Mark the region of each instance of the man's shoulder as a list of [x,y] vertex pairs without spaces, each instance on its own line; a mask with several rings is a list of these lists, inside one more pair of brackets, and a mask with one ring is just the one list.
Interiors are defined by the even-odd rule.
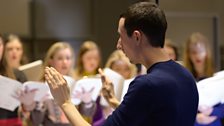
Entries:
[[146,77],[152,79],[167,80],[165,79],[171,80],[168,78],[183,79],[190,79],[194,80],[193,76],[192,75],[186,68],[175,62],[171,60],[171,61],[166,62],[162,63],[161,63],[152,69],[149,74],[150,76]]
[[149,87],[152,83],[150,80],[150,75],[149,77],[146,73],[145,75],[140,75],[135,78],[130,84],[130,87],[141,88],[146,88],[146,86]]

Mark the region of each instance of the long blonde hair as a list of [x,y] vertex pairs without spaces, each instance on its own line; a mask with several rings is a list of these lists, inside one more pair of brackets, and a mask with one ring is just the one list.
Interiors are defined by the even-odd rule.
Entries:
[[209,48],[208,43],[208,41],[206,37],[200,33],[196,32],[197,33],[193,33],[188,39],[185,45],[184,55],[183,58],[185,59],[183,59],[185,67],[189,69],[195,77],[196,78],[197,78],[197,74],[192,62],[190,58],[190,45],[199,43],[203,45],[204,45],[204,46],[206,50],[206,55],[204,71],[205,73],[203,74],[207,77],[209,77],[213,75],[214,71],[214,69],[211,51]]
[[75,59],[74,55],[74,51],[70,44],[66,42],[57,42],[53,44],[48,50],[44,60],[43,67],[42,75],[40,80],[43,81],[44,81],[44,71],[45,67],[50,66],[49,62],[59,50],[63,49],[67,49],[67,48],[71,51],[72,55],[71,59],[72,63],[70,70],[68,74],[68,76],[73,76],[74,74],[74,69],[73,71],[74,63],[74,59]]
[[105,67],[112,68],[112,66],[116,61],[121,60],[125,62],[128,66],[131,72],[130,73],[129,78],[126,79],[128,79],[133,77],[136,76],[137,72],[137,69],[135,65],[130,63],[130,62],[129,60],[121,50],[115,50],[110,56],[108,59],[107,63],[106,63]]
[[76,64],[75,75],[76,79],[77,79],[81,78],[83,73],[84,73],[84,68],[82,58],[85,53],[91,50],[98,50],[100,57],[99,55],[100,59],[99,64],[97,68],[96,67],[96,72],[97,74],[97,70],[101,65],[101,57],[100,50],[96,43],[92,41],[83,41],[85,42],[81,45],[78,55],[76,62],[77,60]]

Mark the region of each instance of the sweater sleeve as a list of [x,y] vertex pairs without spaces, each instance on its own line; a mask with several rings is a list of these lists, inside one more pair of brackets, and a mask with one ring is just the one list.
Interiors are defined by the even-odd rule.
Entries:
[[211,114],[209,115],[213,116],[217,116],[219,118],[223,118],[224,116],[224,104],[219,104],[221,105],[218,105],[214,107],[213,106],[213,110]]

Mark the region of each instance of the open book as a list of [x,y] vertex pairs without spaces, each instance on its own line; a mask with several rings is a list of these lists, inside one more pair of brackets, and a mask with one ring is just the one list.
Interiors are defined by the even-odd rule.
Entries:
[[128,79],[124,81],[123,88],[121,96],[120,102],[122,102],[124,97],[128,90],[130,83],[135,79],[133,78],[129,79]]
[[48,86],[46,84],[39,82],[30,81],[23,83],[23,84],[18,81],[2,76],[0,76],[0,90],[1,88],[0,97],[0,108],[3,108],[7,110],[14,111],[16,107],[18,107],[20,105],[20,101],[15,98],[16,94],[17,96],[16,92],[20,90],[25,90],[25,88],[29,90],[37,89],[37,90],[34,97],[34,101],[39,101],[46,95],[49,90]]
[[79,105],[81,102],[81,100],[75,96],[78,92],[82,92],[83,90],[87,92],[88,92],[92,89],[93,89],[91,97],[93,101],[97,101],[96,100],[100,93],[102,87],[102,83],[100,78],[98,77],[93,77],[91,78],[84,78],[76,82],[76,83],[73,89],[72,88],[71,96],[71,100],[74,105]]
[[[102,82],[100,77],[99,76],[97,77],[84,78],[78,81],[77,82],[72,90],[72,100],[73,104],[77,105],[80,104],[81,100],[75,97],[74,97],[76,93],[82,91],[82,87],[85,91],[89,91],[93,88],[92,96],[92,100],[95,101],[100,94],[102,86]],[[125,79],[118,73],[108,68],[105,68],[104,71],[105,75],[111,80],[114,86],[115,95],[116,97],[119,101],[123,99],[123,95],[127,92],[128,86],[130,84],[126,84],[127,87],[123,88],[124,86]],[[106,100],[102,97],[100,103],[104,106],[109,106],[109,105]],[[131,81],[129,80],[125,82],[128,83]]]
[[219,72],[216,74],[214,74],[214,76],[203,80],[198,82],[197,85],[198,90],[199,94],[199,106],[207,106],[211,107],[219,103],[224,103],[224,72]]
[[29,81],[36,81],[40,80],[41,73],[42,71],[41,72],[42,68],[42,62],[43,64],[42,60],[38,60],[31,63],[27,64],[26,64],[22,66],[21,65],[18,69],[23,72],[24,72],[24,73]]
[[[0,75],[0,90],[1,88],[0,97],[0,108],[3,108],[7,110],[14,111],[16,107],[17,107],[20,105],[20,101],[15,98],[17,95],[16,91],[23,90],[27,89],[28,91],[36,89],[34,99],[32,100],[37,101],[41,101],[44,99],[53,99],[52,95],[51,95],[49,87],[46,82],[28,81],[22,84],[21,82],[5,77]],[[71,88],[73,84],[74,86],[75,81],[74,79],[68,76],[63,76],[67,82],[70,89]]]

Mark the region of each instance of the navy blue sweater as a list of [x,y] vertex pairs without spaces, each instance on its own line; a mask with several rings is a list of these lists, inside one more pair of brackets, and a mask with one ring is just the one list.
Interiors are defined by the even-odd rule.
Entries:
[[184,68],[182,66],[171,60],[168,61],[156,63],[149,68],[146,75],[138,76],[130,83],[128,91],[119,107],[113,112],[111,116],[105,121],[104,126],[193,126],[194,124],[198,106],[198,94],[196,84],[192,75]]

